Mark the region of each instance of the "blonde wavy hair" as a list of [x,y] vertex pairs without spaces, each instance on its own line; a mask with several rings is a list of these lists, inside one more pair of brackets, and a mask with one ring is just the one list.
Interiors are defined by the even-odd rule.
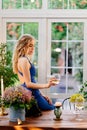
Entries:
[[14,49],[13,53],[12,62],[13,71],[16,75],[18,72],[18,59],[21,57],[25,56],[26,52],[25,50],[27,50],[27,45],[33,41],[31,40],[35,40],[35,39],[32,35],[28,34],[24,34],[24,35],[20,37]]

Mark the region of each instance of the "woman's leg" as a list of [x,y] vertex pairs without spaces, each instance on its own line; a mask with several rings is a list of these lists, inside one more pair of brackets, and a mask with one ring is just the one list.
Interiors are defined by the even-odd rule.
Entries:
[[49,104],[47,100],[41,95],[38,95],[36,98],[38,105],[41,110],[52,110],[56,107],[52,104]]

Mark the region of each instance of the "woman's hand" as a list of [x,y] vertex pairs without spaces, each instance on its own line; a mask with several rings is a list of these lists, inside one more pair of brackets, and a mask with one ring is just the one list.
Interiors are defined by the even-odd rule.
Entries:
[[55,86],[57,84],[58,80],[58,78],[57,80],[54,76],[53,78],[50,78],[48,82],[50,88],[50,86]]

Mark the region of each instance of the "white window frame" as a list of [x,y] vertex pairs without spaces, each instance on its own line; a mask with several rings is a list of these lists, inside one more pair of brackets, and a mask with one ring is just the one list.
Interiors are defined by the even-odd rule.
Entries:
[[[87,80],[87,45],[87,10],[83,9],[85,10],[75,9],[77,10],[67,9],[51,9],[47,9],[47,0],[42,0],[43,4],[41,11],[40,9],[33,10],[27,9],[28,10],[22,9],[19,10],[15,9],[10,9],[4,10],[1,8],[2,2],[2,0],[0,0],[0,38],[0,42],[6,42],[6,22],[29,22],[33,21],[34,22],[38,22],[39,24],[39,30],[38,47],[38,81],[39,83],[43,83],[47,82],[47,75],[49,74],[50,70],[49,71],[50,65],[50,43],[49,45],[51,38],[50,36],[51,32],[50,25],[53,19],[54,22],[54,20],[58,22],[72,21],[77,22],[81,21],[84,22],[84,52],[83,59],[84,57],[83,64],[84,81]],[[52,95],[50,95],[49,91],[48,91],[44,89],[44,93],[48,95],[53,97]],[[53,96],[58,98],[61,97],[61,95],[56,95]],[[62,97],[64,96],[68,96],[63,94]]]
[[[68,19],[70,18],[64,19],[65,18],[61,19],[49,19],[48,22],[48,44],[47,49],[48,47],[47,56],[47,76],[50,75],[51,71],[50,73],[51,69],[50,71],[51,66],[51,62],[48,61],[51,61],[51,23],[54,22],[60,22],[58,23],[62,22],[60,23],[69,22],[79,22],[77,23],[82,22],[84,25],[84,38],[83,53],[83,60],[84,58],[83,63],[83,74],[84,72],[83,77],[83,81],[87,80],[87,65],[86,67],[87,63],[86,58],[87,54],[86,49],[87,51],[87,34],[86,36],[87,32],[87,29],[86,31],[87,25],[87,19],[75,19],[77,18],[73,19]],[[63,94],[58,93],[60,94],[54,93],[50,93],[50,89],[48,89],[47,92],[48,96],[49,94],[51,98],[59,98],[59,97],[61,98],[65,98],[70,96],[70,94],[66,93],[67,94],[63,93]]]
[[[38,22],[39,26],[38,31],[39,29],[38,36],[39,34],[38,41],[38,56],[39,54],[38,59],[38,82],[40,83],[44,83],[46,79],[45,80],[46,68],[46,64],[43,63],[46,63],[46,32],[45,28],[47,28],[45,26],[47,25],[43,24],[47,22],[45,20],[37,19],[20,19],[16,18],[18,19],[10,18],[4,18],[2,24],[3,22],[2,27],[2,35],[3,33],[2,38],[2,40],[5,44],[6,42],[6,23],[9,22],[22,22],[20,23],[25,22],[25,23],[28,22],[26,23],[31,22]],[[43,71],[40,71],[41,70]]]

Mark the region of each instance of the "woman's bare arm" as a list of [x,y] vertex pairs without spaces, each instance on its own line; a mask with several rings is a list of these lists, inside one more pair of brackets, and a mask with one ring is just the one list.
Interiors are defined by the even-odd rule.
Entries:
[[19,69],[22,73],[23,75],[22,77],[19,73],[18,75],[20,82],[24,83],[25,82],[28,88],[39,89],[48,88],[52,86],[52,85],[56,85],[51,81],[54,81],[56,79],[54,78],[49,79],[49,82],[45,84],[40,84],[31,82],[31,80],[30,71],[29,71],[31,66],[27,59],[22,57],[22,58],[19,59],[18,64],[18,71]]

